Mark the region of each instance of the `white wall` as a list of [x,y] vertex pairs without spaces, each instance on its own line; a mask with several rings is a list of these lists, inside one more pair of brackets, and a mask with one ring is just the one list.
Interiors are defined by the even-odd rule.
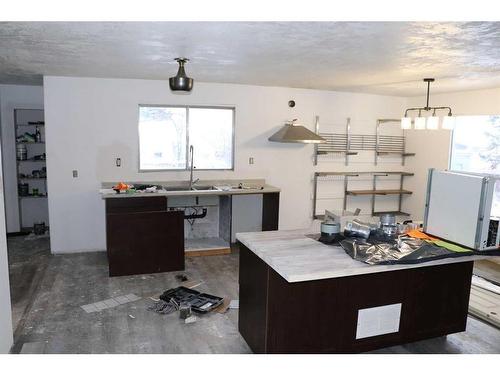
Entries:
[[6,237],[6,227],[5,216],[3,180],[2,166],[0,162],[0,353],[8,353],[13,343],[13,334],[11,308],[10,290],[9,281],[8,259]]
[[[17,188],[16,163],[15,135],[14,118],[14,109],[20,108],[31,109],[43,109],[43,88],[39,86],[0,85],[0,111],[1,133],[1,143],[3,151],[3,163],[5,186],[5,206],[6,212],[7,232],[17,232],[20,230]],[[36,202],[29,202],[34,209],[47,209],[39,206],[47,204],[41,200],[36,200]]]
[[[284,120],[298,118],[313,130],[314,115],[321,116],[323,124],[336,124],[343,127],[346,117],[352,116],[354,128],[361,128],[367,133],[374,134],[376,118],[400,116],[406,100],[400,98],[361,94],[285,88],[222,84],[196,83],[192,94],[171,94],[167,81],[54,77],[44,77],[49,205],[52,251],[56,253],[98,250],[105,249],[105,229],[104,204],[97,192],[102,181],[186,180],[189,175],[185,172],[138,173],[138,104],[173,104],[232,105],[236,107],[236,143],[235,170],[220,172],[198,171],[195,176],[204,179],[229,178],[265,178],[269,183],[282,189],[280,211],[280,229],[305,227],[311,224],[312,175],[314,170],[340,170],[344,168],[342,162],[323,162],[315,169],[312,164],[312,146],[272,143],[266,139],[283,125]],[[350,167],[367,169],[374,168],[371,155],[369,163]],[[291,98],[298,104],[292,110],[286,105]],[[122,158],[122,167],[116,168],[115,157]],[[72,169],[79,170],[79,178],[72,178]],[[255,164],[248,165],[248,157],[255,157]],[[392,168],[402,169],[396,162]],[[379,169],[388,169],[382,164]]]
[[414,192],[404,201],[403,210],[412,214],[412,220],[423,220],[427,183],[428,168],[435,168],[441,170],[447,169],[449,162],[449,152],[451,139],[449,130],[438,130],[407,130],[407,143],[408,151],[417,153],[414,157],[407,157],[406,167],[408,172],[413,172],[415,176],[407,177],[405,188]]
[[[408,159],[408,171],[414,172],[416,176],[408,178],[408,188],[414,191],[413,195],[406,200],[404,206],[407,211],[412,213],[416,220],[423,219],[428,168],[447,169],[449,165],[449,153],[451,141],[451,132],[447,130],[432,131],[428,130],[420,131],[411,129],[407,134],[408,150],[416,152],[416,156]],[[495,89],[478,90],[432,95],[430,103],[434,106],[450,106],[455,116],[466,115],[500,115],[500,88]],[[425,102],[425,97],[408,98],[408,106],[422,106]]]

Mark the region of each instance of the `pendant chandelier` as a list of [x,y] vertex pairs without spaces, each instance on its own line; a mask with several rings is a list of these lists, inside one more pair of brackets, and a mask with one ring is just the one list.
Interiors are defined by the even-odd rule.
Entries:
[[[401,129],[412,129],[412,122],[414,125],[414,129],[419,130],[427,129],[432,130],[439,129],[440,118],[437,113],[440,111],[447,111],[447,113],[442,119],[442,129],[450,129],[448,130],[454,129],[455,119],[452,115],[452,111],[450,107],[443,106],[437,107],[429,107],[430,89],[430,84],[436,80],[433,78],[424,78],[423,81],[427,83],[427,94],[425,107],[419,107],[409,108],[405,110],[404,116],[401,120]],[[408,116],[408,112],[418,112],[418,115],[413,118]],[[426,113],[431,113],[431,116],[425,116]]]

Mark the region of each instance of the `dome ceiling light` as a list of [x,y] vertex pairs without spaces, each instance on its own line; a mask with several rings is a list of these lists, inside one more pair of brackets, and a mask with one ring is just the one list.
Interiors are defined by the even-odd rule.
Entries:
[[[439,122],[440,118],[436,115],[436,111],[444,110],[448,111],[447,116],[443,116],[442,127],[444,129],[453,129],[454,125],[455,119],[452,115],[452,111],[450,107],[443,106],[439,107],[429,107],[430,89],[430,84],[436,80],[433,78],[424,78],[423,81],[427,83],[427,94],[425,107],[421,107],[409,108],[405,110],[404,116],[401,120],[401,129],[412,129],[412,122],[414,125],[414,129],[420,130],[425,129],[434,130],[439,128]],[[413,119],[407,115],[410,111],[418,111],[418,115]],[[422,117],[422,112],[432,112],[432,115],[427,117]]]
[[171,91],[186,91],[188,92],[192,90],[193,86],[193,78],[188,77],[185,72],[184,65],[190,60],[186,58],[179,58],[181,57],[175,59],[179,65],[178,71],[176,76],[169,78],[169,83]]

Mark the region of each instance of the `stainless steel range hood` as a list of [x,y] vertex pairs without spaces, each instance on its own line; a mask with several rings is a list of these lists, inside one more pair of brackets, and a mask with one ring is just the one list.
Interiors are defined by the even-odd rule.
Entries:
[[303,126],[299,125],[295,125],[296,118],[293,120],[288,122],[278,131],[270,137],[269,136],[268,140],[273,142],[290,143],[325,143],[326,140]]

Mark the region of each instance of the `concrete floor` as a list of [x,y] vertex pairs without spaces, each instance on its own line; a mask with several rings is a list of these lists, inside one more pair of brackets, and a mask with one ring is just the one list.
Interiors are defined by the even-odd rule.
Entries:
[[[21,236],[8,239],[14,319],[16,326],[12,353],[250,353],[251,351],[237,330],[237,310],[229,310],[226,314],[212,313],[198,318],[197,322],[187,325],[175,315],[159,315],[146,309],[152,302],[149,297],[156,297],[165,290],[180,285],[175,276],[179,272],[137,276],[108,278],[106,253],[91,253],[50,256],[48,240],[26,241]],[[500,353],[500,330],[469,316],[467,331],[442,338],[433,339],[379,350],[374,353]],[[187,258],[185,274],[191,279],[204,282],[196,290],[234,299],[238,296],[238,251],[230,255]],[[131,293],[141,296],[140,300],[93,313],[87,313],[79,306]]]

